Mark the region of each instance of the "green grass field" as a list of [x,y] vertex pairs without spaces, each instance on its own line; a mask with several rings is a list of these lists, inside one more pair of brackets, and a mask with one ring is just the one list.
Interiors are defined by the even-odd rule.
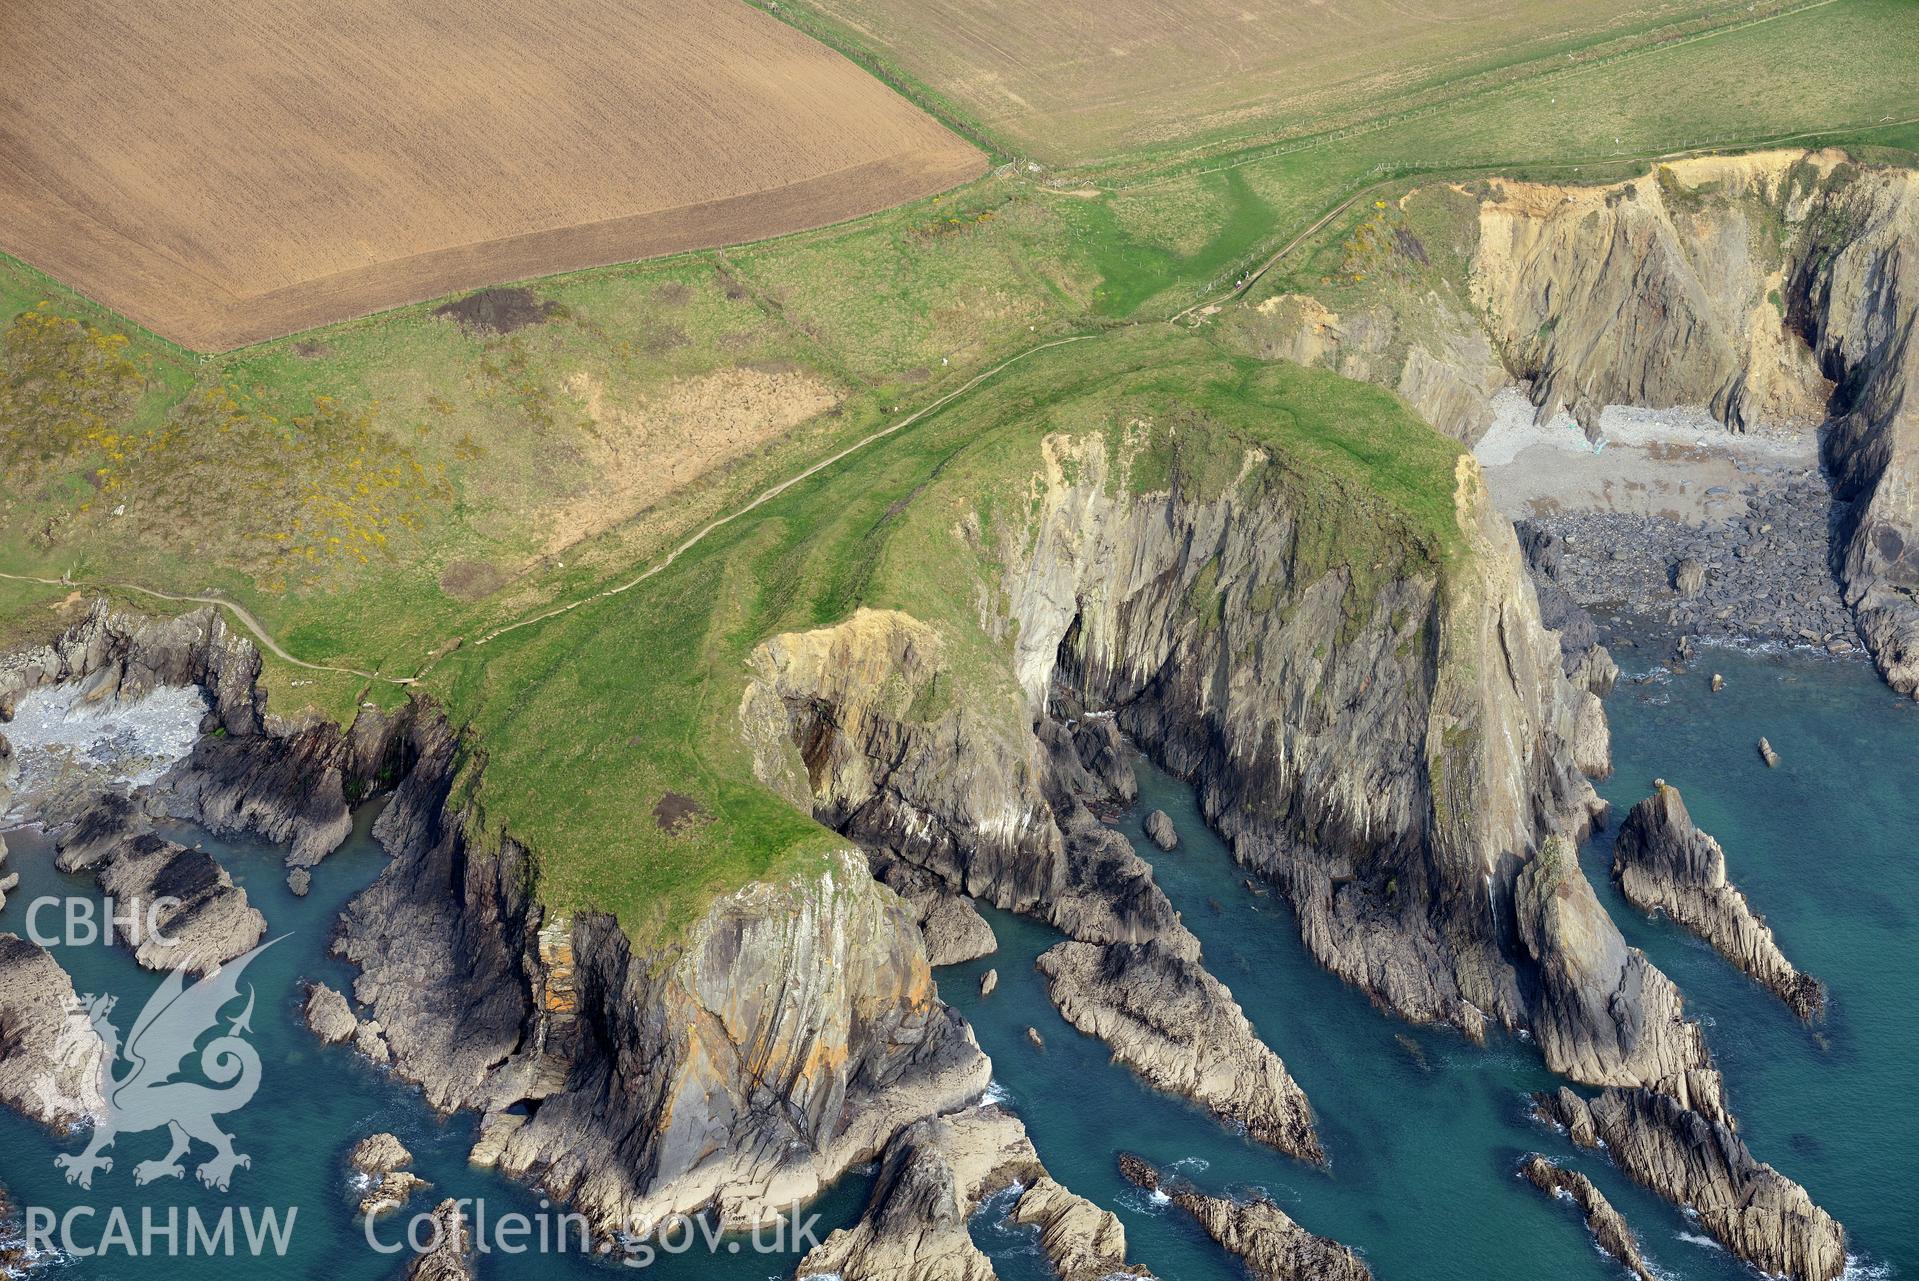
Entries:
[[[1919,1],[1837,0],[1787,17],[1522,77],[1493,77],[1457,98],[1382,101],[1339,127],[1204,155],[1141,154],[1083,173],[1002,171],[956,191],[850,224],[748,246],[528,282],[546,318],[508,334],[470,333],[425,304],[205,360],[157,340],[17,263],[0,262],[0,571],[80,582],[231,594],[303,660],[408,677],[439,657],[423,685],[469,727],[487,770],[473,783],[490,825],[532,846],[554,903],[617,910],[630,925],[681,920],[710,893],[824,848],[825,834],[749,779],[732,724],[749,650],[771,632],[838,621],[858,604],[892,604],[958,628],[945,586],[986,571],[946,562],[935,504],[1025,481],[1046,423],[1105,414],[1116,397],[1185,405],[1231,433],[1267,433],[1296,472],[1336,480],[1343,500],[1384,514],[1444,558],[1453,449],[1378,390],[1246,361],[1213,326],[1190,336],[1161,323],[1233,282],[1356,192],[1367,196],[1278,269],[1313,283],[1380,199],[1431,175],[1511,174],[1578,181],[1608,179],[1675,151],[1836,142],[1909,163],[1919,135]],[[1077,333],[1089,339],[1039,355],[729,525],[643,586],[478,646],[471,642],[499,626],[627,580],[717,515],[1043,341]],[[347,717],[362,698],[398,699],[398,687],[268,662],[274,708]],[[37,635],[66,589],[6,585],[7,638]],[[716,821],[678,838],[655,833],[649,808],[667,788],[695,796]],[[663,479],[660,458],[702,463]]]

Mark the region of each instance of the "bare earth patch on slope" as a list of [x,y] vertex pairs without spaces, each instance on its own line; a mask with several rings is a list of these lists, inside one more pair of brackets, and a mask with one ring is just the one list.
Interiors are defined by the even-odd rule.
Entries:
[[583,448],[596,482],[586,491],[554,510],[544,551],[553,554],[635,516],[686,485],[841,403],[841,392],[820,378],[794,366],[738,367],[674,381],[656,395],[624,404],[595,376],[581,371],[568,380],[567,390],[582,403],[595,430]]

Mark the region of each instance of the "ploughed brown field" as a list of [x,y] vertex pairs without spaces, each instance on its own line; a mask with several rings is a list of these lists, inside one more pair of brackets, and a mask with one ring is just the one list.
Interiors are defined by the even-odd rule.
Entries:
[[838,221],[946,188],[981,172],[986,158],[852,63],[739,0],[83,0],[7,0],[0,4],[0,247],[184,346],[214,351],[477,285],[753,239]]
[[1702,25],[1760,16],[1798,0],[785,0],[825,16],[851,39],[880,52],[1017,149],[1056,164],[1086,163],[1293,127],[1324,128],[1359,106],[1373,111],[1418,106],[1465,77],[1497,79],[1522,63],[1580,57],[1684,35]]

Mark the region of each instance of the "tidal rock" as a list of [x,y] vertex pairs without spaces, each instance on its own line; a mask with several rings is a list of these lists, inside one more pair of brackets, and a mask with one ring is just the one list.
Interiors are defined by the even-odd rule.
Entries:
[[1145,1270],[1125,1264],[1126,1236],[1116,1216],[1069,1192],[1048,1175],[1017,1117],[998,1108],[987,1107],[922,1121],[905,1128],[888,1144],[866,1212],[853,1227],[836,1231],[804,1258],[796,1272],[799,1277],[837,1276],[846,1281],[990,1281],[996,1276],[990,1260],[974,1245],[967,1222],[985,1198],[1017,1185],[1024,1188],[1010,1215],[1014,1221],[1039,1227],[1041,1249],[1061,1281],[1099,1281],[1103,1278],[1146,1276]]
[[1846,1269],[1843,1228],[1813,1202],[1805,1189],[1756,1159],[1726,1121],[1703,1114],[1682,1097],[1644,1088],[1611,1088],[1588,1102],[1564,1088],[1536,1100],[1542,1114],[1561,1125],[1583,1146],[1600,1145],[1631,1178],[1694,1210],[1702,1227],[1737,1256],[1770,1274],[1789,1276],[1798,1281],[1831,1281]]
[[403,1168],[412,1164],[412,1154],[391,1133],[379,1133],[362,1140],[349,1156],[349,1165],[365,1179],[365,1191],[358,1208],[362,1215],[373,1216],[403,1207],[414,1191],[429,1184]]
[[139,964],[151,969],[183,968],[201,975],[253,948],[265,934],[266,921],[221,865],[203,850],[186,848],[156,835],[139,802],[128,794],[106,791],[68,822],[54,830],[58,866],[65,871],[91,871],[103,892],[115,899],[116,915],[130,916],[138,926],[114,931],[117,940],[132,949]]
[[1778,767],[1781,757],[1772,746],[1767,738],[1763,736],[1758,741],[1757,750],[1760,757],[1769,768]]
[[414,1256],[403,1273],[408,1281],[474,1281],[473,1248],[470,1230],[457,1200],[447,1199],[433,1211],[434,1231],[426,1237],[430,1248]]
[[1711,692],[1716,693],[1721,692],[1725,686],[1725,681],[1722,674],[1716,672],[1712,674],[1710,685]]
[[1025,1030],[1025,1036],[1029,1043],[1036,1048],[1045,1049],[1045,1041],[1037,1029],[1029,1025]]
[[990,995],[997,988],[999,979],[997,969],[987,969],[981,977],[979,983],[979,992],[982,997]]
[[1073,1026],[1108,1043],[1115,1058],[1155,1086],[1193,1100],[1227,1122],[1244,1127],[1251,1137],[1303,1160],[1321,1164],[1325,1158],[1304,1093],[1274,1052],[1261,1041],[1225,988],[1191,957],[1160,943],[1099,945],[1067,942],[1056,946],[1037,958],[1055,1004]]
[[1628,901],[1645,912],[1659,911],[1712,946],[1728,961],[1779,997],[1803,1020],[1812,1020],[1824,1010],[1825,991],[1817,979],[1797,971],[1779,949],[1769,926],[1753,912],[1744,894],[1727,880],[1724,852],[1716,840],[1693,825],[1678,788],[1663,786],[1633,808],[1622,825],[1614,850],[1612,873]]
[[311,871],[303,866],[289,870],[286,882],[289,890],[295,897],[305,897],[310,890],[311,882]]
[[1166,1176],[1135,1155],[1123,1154],[1118,1158],[1121,1174],[1144,1191],[1161,1193],[1191,1216],[1225,1250],[1241,1259],[1256,1281],[1371,1281],[1371,1270],[1350,1248],[1302,1228],[1272,1201],[1261,1196],[1244,1202],[1205,1195],[1183,1178]]
[[1178,845],[1179,839],[1176,829],[1170,817],[1162,810],[1155,809],[1145,818],[1144,831],[1158,848],[1164,851],[1171,851]]
[[107,1049],[87,1010],[79,1004],[70,978],[46,950],[13,934],[0,934],[0,1102],[61,1133],[106,1111],[100,1076]]
[[1592,1182],[1584,1174],[1560,1167],[1539,1154],[1531,1154],[1521,1164],[1521,1172],[1536,1187],[1550,1194],[1568,1199],[1584,1212],[1586,1226],[1601,1250],[1619,1263],[1638,1281],[1658,1281],[1647,1267],[1635,1238],[1624,1219]]
[[361,1173],[371,1176],[383,1175],[410,1165],[413,1160],[412,1154],[397,1137],[390,1133],[382,1132],[370,1136],[359,1143],[349,1156],[349,1164]]
[[353,1039],[358,1029],[358,1022],[345,997],[335,989],[323,983],[315,983],[309,990],[305,1005],[304,1016],[309,1029],[325,1043],[338,1044]]

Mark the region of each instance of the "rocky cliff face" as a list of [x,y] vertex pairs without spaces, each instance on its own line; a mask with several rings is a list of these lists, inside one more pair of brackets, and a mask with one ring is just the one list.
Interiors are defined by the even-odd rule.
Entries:
[[1049,440],[1049,478],[1030,545],[1006,552],[1016,674],[1031,703],[1114,710],[1121,727],[1172,771],[1198,781],[1203,811],[1241,860],[1285,885],[1315,957],[1401,1014],[1481,1032],[1488,1018],[1516,1026],[1526,1017],[1517,974],[1504,952],[1514,878],[1549,830],[1583,831],[1599,804],[1575,767],[1571,745],[1597,701],[1562,678],[1557,640],[1542,628],[1511,530],[1487,508],[1475,465],[1462,457],[1458,471],[1459,552],[1448,567],[1388,538],[1341,563],[1315,564],[1311,548],[1356,534],[1319,527],[1338,517],[1283,489],[1236,488],[1204,503],[1170,492],[1128,495],[1126,481],[1109,475],[1105,449]]
[[71,981],[46,949],[12,934],[0,934],[0,1102],[60,1132],[105,1114],[99,1074],[107,1048],[85,1012],[79,1008]]
[[1823,446],[1843,516],[1840,572],[1847,600],[1885,678],[1902,693],[1919,693],[1919,553],[1912,550],[1919,521],[1919,323],[1919,174],[1858,165],[1839,152],[1775,152],[1674,162],[1630,182],[1596,189],[1495,182],[1480,211],[1480,243],[1472,267],[1473,292],[1510,370],[1527,381],[1542,416],[1566,407],[1588,424],[1604,405],[1705,406],[1731,427],[1832,423]]
[[456,786],[457,746],[443,725],[417,728],[406,750],[414,765],[375,829],[396,861],[348,910],[340,950],[363,969],[355,993],[379,1022],[399,1072],[421,1082],[434,1105],[483,1111],[486,1159],[577,1205],[606,1228],[714,1205],[730,1227],[765,1222],[881,1148],[900,1125],[961,1106],[985,1089],[990,1069],[963,1023],[937,1000],[915,919],[850,850],[814,873],[779,884],[752,884],[717,902],[680,940],[647,946],[602,917],[553,918],[533,896],[530,859],[510,838],[476,847],[466,834],[485,827]]
[[[1077,938],[1042,959],[1060,1008],[1152,1081],[1203,1101],[1223,1118],[1272,1117],[1280,1134],[1310,1116],[1286,1102],[1286,1079],[1223,1047],[1221,1036],[1178,1034],[1231,1019],[1145,1017],[1156,997],[1210,990],[1196,950],[1138,859],[1108,848],[1075,793],[1091,785],[1068,726],[1110,719],[1160,762],[1197,782],[1203,811],[1243,863],[1279,881],[1293,901],[1307,944],[1321,961],[1402,1015],[1482,1033],[1491,1021],[1534,1031],[1554,1070],[1645,1104],[1622,1129],[1641,1150],[1673,1148],[1701,1127],[1732,1132],[1719,1075],[1673,984],[1619,936],[1571,853],[1600,808],[1581,772],[1605,767],[1605,736],[1596,698],[1611,664],[1546,630],[1513,530],[1490,511],[1473,461],[1461,458],[1454,497],[1459,541],[1442,553],[1403,529],[1363,530],[1344,513],[1246,462],[1240,481],[1206,497],[1181,486],[1140,493],[1108,440],[1049,438],[1026,529],[980,551],[1002,571],[979,599],[979,622],[1017,683],[931,695],[963,665],[948,652],[954,637],[905,615],[866,612],[837,627],[770,640],[756,656],[741,715],[763,777],[839,829],[1004,905],[1044,916]],[[1773,1237],[1726,1220],[1701,1220],[1746,1259],[1823,1267],[1830,1218],[1783,1221]],[[1652,1160],[1633,1173],[1679,1201],[1713,1181]],[[1769,1187],[1810,1204],[1803,1191],[1774,1173]],[[1310,1155],[1310,1130],[1293,1128],[1290,1150]],[[1738,1185],[1719,1183],[1710,1195],[1736,1199]],[[953,536],[979,541],[963,521]]]
[[1112,798],[1124,771],[1111,717],[1082,717],[1071,726],[1041,713],[1035,723],[1021,693],[1007,684],[981,698],[970,688],[935,696],[941,681],[954,682],[945,639],[931,627],[896,611],[861,610],[840,626],[773,637],[758,649],[740,715],[761,778],[861,844],[891,880],[904,865],[947,886],[1047,920],[1075,940],[1046,954],[1050,993],[1070,1022],[1110,1043],[1116,1057],[1154,1084],[1189,1097],[1262,1140],[1309,1161],[1323,1159],[1305,1096],[1201,960],[1199,946],[1128,842],[1099,823],[1084,802]]
[[159,804],[214,831],[290,844],[289,865],[311,866],[340,845],[351,829],[348,794],[362,795],[391,771],[387,754],[409,712],[393,717],[370,711],[360,716],[349,733],[321,719],[288,720],[271,714],[257,682],[261,668],[258,652],[210,606],[171,619],[154,619],[115,610],[101,598],[82,622],[51,646],[8,657],[0,667],[0,719],[8,719],[21,696],[36,687],[83,682],[90,699],[138,700],[161,686],[199,686],[211,708],[194,752],[151,789]]
[[1661,784],[1651,796],[1635,805],[1622,825],[1614,849],[1613,874],[1628,900],[1646,912],[1661,912],[1714,947],[1723,957],[1776,995],[1803,1020],[1813,1019],[1824,1009],[1825,993],[1818,980],[1797,970],[1781,952],[1768,925],[1754,913],[1742,892],[1727,880],[1724,852],[1717,841],[1694,825],[1677,788]]

